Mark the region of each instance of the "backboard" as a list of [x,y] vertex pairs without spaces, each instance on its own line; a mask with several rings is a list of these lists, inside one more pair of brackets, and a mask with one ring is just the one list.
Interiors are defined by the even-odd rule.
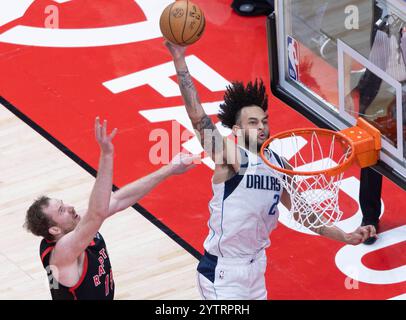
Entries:
[[335,130],[342,130],[355,125],[358,117],[362,117],[379,130],[382,135],[382,148],[379,162],[374,168],[406,190],[406,145],[405,141],[406,125],[406,0],[360,0],[354,1],[346,0],[334,1],[312,0],[276,0],[275,11],[268,19],[267,24],[272,93],[320,127]]

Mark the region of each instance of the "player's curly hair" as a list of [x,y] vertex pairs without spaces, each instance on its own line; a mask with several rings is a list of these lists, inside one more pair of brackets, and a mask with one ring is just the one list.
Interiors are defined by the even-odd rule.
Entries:
[[50,197],[42,196],[37,199],[34,202],[29,208],[26,214],[26,218],[24,226],[27,230],[37,236],[41,236],[47,240],[51,241],[55,239],[49,232],[49,228],[55,225],[51,218],[50,218],[43,212],[43,208],[49,206]]
[[262,79],[256,79],[254,83],[252,81],[248,82],[246,86],[241,82],[237,81],[233,82],[231,86],[228,86],[224,96],[224,102],[220,106],[220,110],[218,116],[223,125],[231,129],[237,122],[240,116],[242,108],[254,105],[259,107],[266,111],[268,106],[268,97],[266,93],[266,89]]

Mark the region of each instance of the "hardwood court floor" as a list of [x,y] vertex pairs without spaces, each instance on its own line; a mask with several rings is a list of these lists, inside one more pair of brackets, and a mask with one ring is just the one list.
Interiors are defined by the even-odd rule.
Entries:
[[[23,227],[26,209],[37,196],[44,194],[63,199],[67,203],[74,205],[78,211],[85,208],[94,182],[94,178],[50,143],[5,108],[0,105],[0,217],[1,221],[0,228],[0,299],[50,299],[50,294],[47,286],[46,273],[41,264],[39,257],[39,247],[40,239],[26,232]],[[115,299],[200,299],[195,282],[195,272],[197,260],[141,215],[132,207],[108,219],[101,229],[109,251],[116,284]]]

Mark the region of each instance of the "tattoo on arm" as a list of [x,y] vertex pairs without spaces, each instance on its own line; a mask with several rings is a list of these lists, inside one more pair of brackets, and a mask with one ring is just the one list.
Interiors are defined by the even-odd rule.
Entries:
[[[216,153],[216,150],[222,150],[221,147],[222,136],[217,130],[209,116],[205,114],[191,76],[188,70],[183,71],[178,71],[177,73],[180,90],[186,106],[186,109],[192,121],[193,126],[199,136],[198,137],[207,153]],[[200,119],[196,121],[192,119]]]
[[201,107],[200,104],[199,98],[196,90],[191,76],[188,70],[184,71],[180,71],[177,73],[179,81],[180,91],[181,89],[182,96],[185,100],[186,108],[192,108],[192,110],[196,112],[198,107]]
[[196,130],[202,133],[203,133],[204,130],[207,129],[215,130],[216,128],[208,115],[204,115],[199,122],[193,124]]
[[[221,134],[217,133],[217,129],[208,115],[205,114],[199,121],[192,123],[195,130],[199,136],[201,142],[206,152],[212,153],[216,153],[216,150],[218,150],[222,144],[222,139]],[[218,140],[216,139],[221,138]]]

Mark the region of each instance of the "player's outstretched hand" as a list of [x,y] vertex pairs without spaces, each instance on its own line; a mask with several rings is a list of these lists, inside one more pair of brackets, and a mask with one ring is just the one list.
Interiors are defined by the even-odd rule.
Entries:
[[166,47],[167,47],[173,58],[175,60],[183,59],[185,56],[186,46],[182,46],[174,44],[168,41],[165,41],[164,43]]
[[201,159],[199,155],[192,155],[185,153],[180,153],[175,156],[167,166],[168,169],[171,175],[178,175],[183,173],[189,170],[194,167],[197,159]]
[[96,140],[98,143],[100,147],[102,154],[106,155],[113,154],[114,150],[114,147],[112,141],[115,136],[117,132],[117,128],[115,128],[108,136],[107,131],[107,120],[104,120],[102,125],[101,125],[99,117],[96,117],[95,122],[95,134]]
[[376,231],[375,227],[371,225],[366,225],[368,226],[362,226],[357,228],[354,232],[347,234],[346,241],[346,243],[353,245],[357,245],[364,242],[367,239],[371,237],[377,237]]

